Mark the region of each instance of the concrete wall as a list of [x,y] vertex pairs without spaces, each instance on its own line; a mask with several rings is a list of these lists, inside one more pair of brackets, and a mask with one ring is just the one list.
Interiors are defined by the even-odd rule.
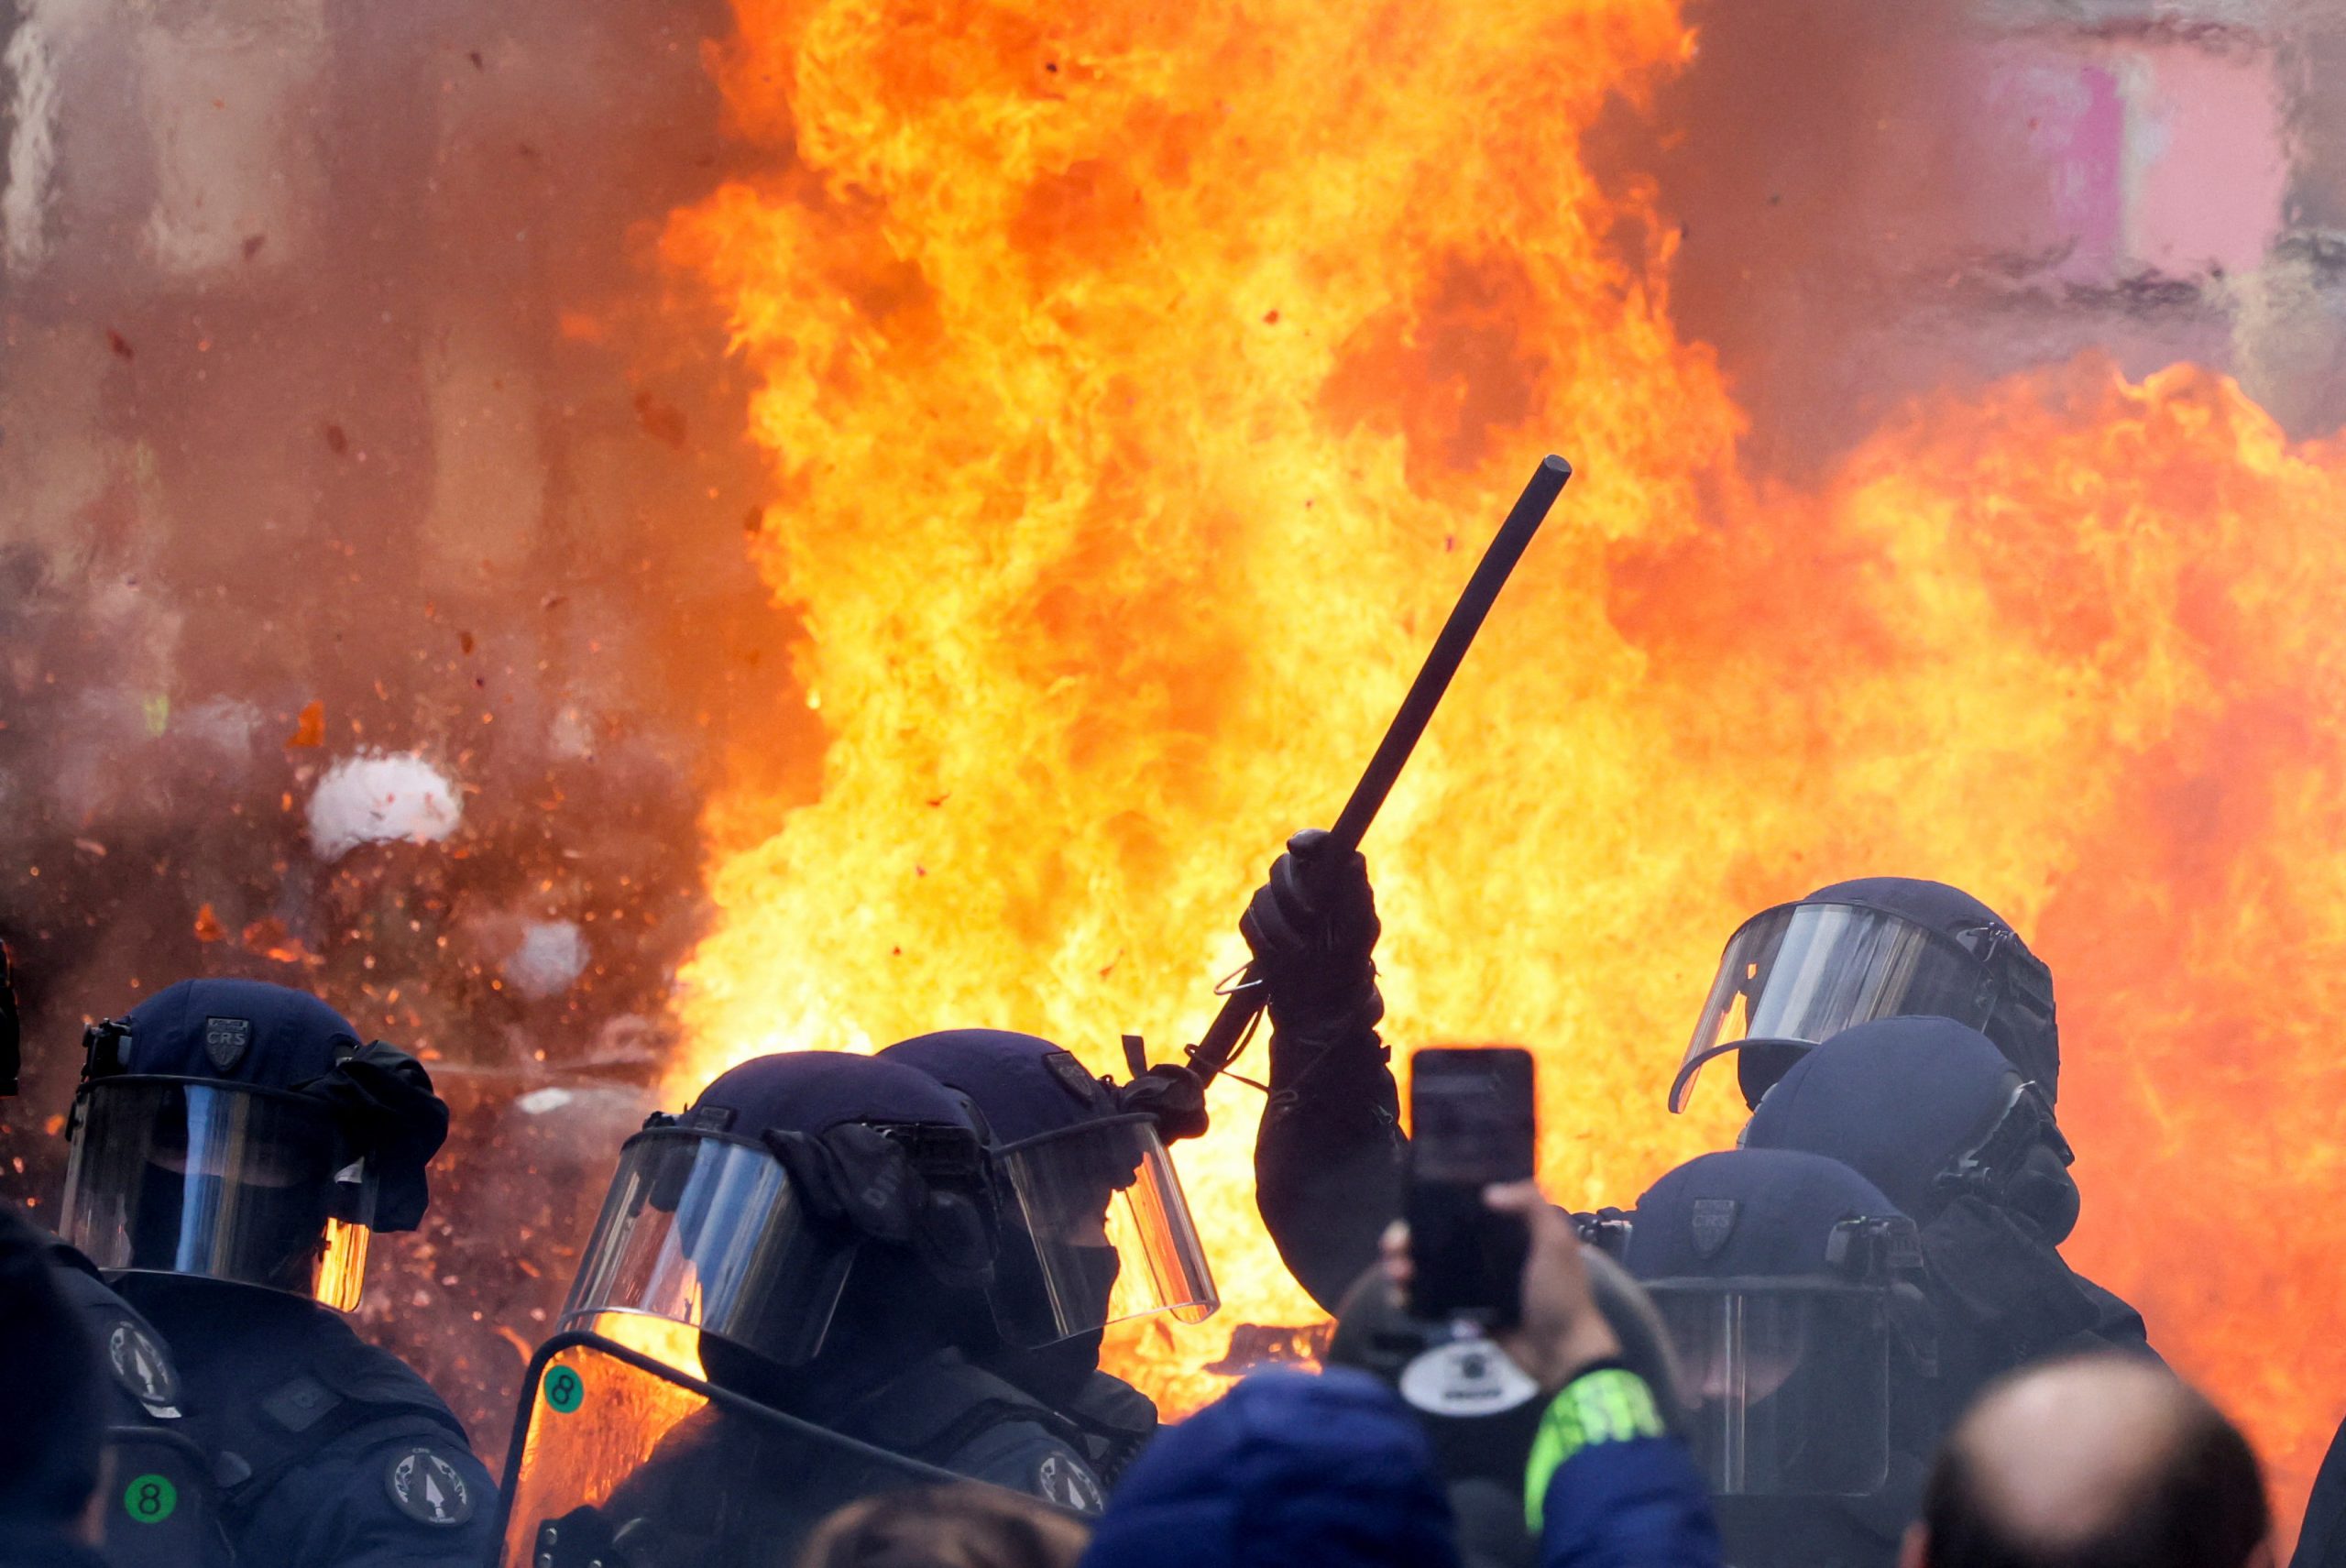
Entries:
[[1685,80],[1666,93],[1661,117],[1687,134],[1658,148],[1628,132],[1597,147],[1600,162],[1661,170],[1664,204],[1685,226],[1675,285],[1682,326],[1717,345],[1755,416],[1754,455],[1793,473],[1814,470],[1907,397],[2099,348],[2136,375],[2182,358],[2231,370],[2297,435],[2330,432],[2346,417],[2346,297],[2339,284],[2346,192],[2346,16],[2332,6],[2247,0],[1923,0],[1890,7],[1853,0],[1697,0],[1703,48]]

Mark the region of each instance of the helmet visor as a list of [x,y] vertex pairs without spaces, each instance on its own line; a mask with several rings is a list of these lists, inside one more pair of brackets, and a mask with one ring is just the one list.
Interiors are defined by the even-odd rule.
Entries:
[[1890,1326],[1882,1291],[1803,1280],[1661,1280],[1646,1287],[1668,1329],[1691,1408],[1686,1431],[1715,1495],[1862,1496],[1877,1490],[1887,1477],[1889,1459]]
[[1031,1348],[1098,1330],[1111,1323],[1165,1311],[1188,1323],[1200,1322],[1219,1307],[1219,1297],[1181,1186],[1151,1115],[1135,1114],[1096,1121],[1011,1146],[996,1154],[1014,1202],[1004,1231],[993,1292],[997,1325],[1009,1342]]
[[333,1120],[318,1102],[291,1092],[167,1078],[121,1077],[85,1085],[78,1101],[59,1233],[103,1268],[198,1276],[286,1290],[347,1312],[360,1301],[375,1186],[363,1162],[343,1163]]
[[641,1133],[628,1142],[564,1310],[563,1326],[587,1328],[603,1313],[641,1314],[716,1334],[780,1365],[802,1365],[820,1350],[853,1259],[853,1245],[815,1222],[783,1165],[764,1146],[703,1132],[664,1126]]
[[1673,1113],[1686,1109],[1697,1073],[1712,1058],[1761,1042],[1814,1045],[1850,1026],[1881,1018],[1915,1015],[1945,1016],[1977,1029],[1984,1025],[1994,996],[1986,969],[1956,941],[1894,915],[1852,905],[1803,903],[1778,906],[1752,917],[1731,937],[1670,1094]]

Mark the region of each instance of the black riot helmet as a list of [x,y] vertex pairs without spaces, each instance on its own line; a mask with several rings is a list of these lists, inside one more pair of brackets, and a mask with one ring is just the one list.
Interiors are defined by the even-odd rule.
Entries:
[[1011,1347],[1029,1349],[1092,1339],[1110,1323],[1165,1312],[1184,1322],[1202,1321],[1220,1305],[1210,1267],[1164,1140],[1183,1129],[1165,1127],[1164,1090],[1180,1085],[1153,1073],[1124,1087],[1092,1075],[1071,1053],[1038,1036],[986,1028],[927,1034],[888,1047],[878,1059],[915,1069],[970,1099],[987,1124],[992,1159],[1014,1203],[993,1291],[993,1318],[1001,1339]]
[[998,1197],[977,1123],[960,1098],[913,1069],[857,1054],[811,1051],[764,1056],[739,1065],[712,1081],[680,1117],[655,1113],[627,1144],[562,1314],[562,1328],[594,1331],[608,1314],[661,1320],[698,1332],[704,1355],[728,1356],[712,1339],[780,1369],[805,1366],[823,1352],[851,1277],[871,1295],[873,1312],[932,1307],[953,1291],[981,1291],[991,1277],[1001,1223]]
[[1750,917],[1730,938],[1669,1097],[1672,1112],[1684,1110],[1702,1066],[1721,1054],[1737,1052],[1738,1079],[1748,1105],[1754,1106],[1803,1051],[1855,1025],[1891,1016],[1940,1015],[1978,1030],[2053,1104],[2056,1102],[2059,1059],[2052,975],[2007,923],[1970,894],[1943,883],[1907,878],[1870,878],[1836,883]]
[[1983,1035],[1944,1017],[1883,1019],[1842,1031],[1802,1057],[1763,1098],[1742,1135],[1746,1148],[1795,1150],[1841,1160],[1877,1185],[1920,1224],[1928,1227],[1955,1199],[1969,1194],[2027,1218],[2047,1243],[2065,1240],[2078,1216],[2078,1193],[2068,1169],[2073,1156],[2045,1098]]
[[351,1023],[318,998],[270,983],[233,980],[191,980],[170,986],[128,1014],[87,1030],[82,1077],[69,1124],[70,1157],[59,1233],[104,1269],[197,1276],[286,1290],[349,1311],[361,1298],[368,1232],[415,1229],[428,1207],[427,1164],[445,1138],[449,1114],[421,1063],[383,1041],[362,1044]]
[[1717,1496],[1843,1500],[1879,1497],[1919,1481],[1920,1462],[1936,1438],[1936,1325],[1922,1284],[1923,1256],[1913,1221],[1853,1169],[1821,1157],[1779,1151],[1735,1150],[1702,1157],[1663,1176],[1640,1200],[1631,1222],[1626,1264],[1650,1294],[1669,1331],[1690,1409],[1689,1440]]

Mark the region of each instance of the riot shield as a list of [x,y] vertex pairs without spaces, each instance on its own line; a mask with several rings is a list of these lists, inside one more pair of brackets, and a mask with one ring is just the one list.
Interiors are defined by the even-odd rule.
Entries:
[[523,1386],[502,1489],[499,1563],[506,1568],[789,1568],[808,1532],[837,1508],[878,1492],[937,1485],[978,1483],[773,1410],[599,1334],[573,1331],[552,1337],[534,1355]]

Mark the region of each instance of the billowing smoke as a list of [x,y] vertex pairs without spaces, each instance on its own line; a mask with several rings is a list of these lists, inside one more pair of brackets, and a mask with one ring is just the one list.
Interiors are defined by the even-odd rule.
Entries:
[[727,20],[715,4],[358,5],[298,0],[123,7],[93,0],[0,5],[0,915],[27,1012],[26,1094],[0,1111],[0,1191],[39,1211],[55,1200],[82,1027],[187,974],[243,974],[316,990],[373,1034],[423,1053],[459,1115],[426,1229],[378,1249],[363,1325],[433,1373],[491,1451],[501,1446],[523,1354],[558,1300],[585,1208],[649,1099],[672,970],[698,928],[702,786],[740,745],[787,776],[807,742],[802,707],[772,700],[790,627],[758,587],[740,542],[756,491],[718,323],[669,296],[647,252],[662,218],[719,171],[719,112],[698,51]]

